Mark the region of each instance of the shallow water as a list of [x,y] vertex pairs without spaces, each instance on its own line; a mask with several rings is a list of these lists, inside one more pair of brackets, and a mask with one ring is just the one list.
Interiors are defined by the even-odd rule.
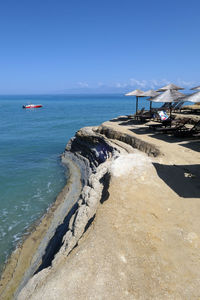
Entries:
[[[131,114],[135,112],[135,99],[132,97],[127,97],[116,95],[89,96],[83,95],[64,96],[66,95],[46,96],[42,96],[0,96],[0,103],[0,192],[0,272],[5,261],[27,230],[36,220],[42,216],[53,201],[66,182],[66,171],[60,162],[60,155],[64,150],[66,143],[75,133],[80,127],[98,125],[103,122],[119,115]],[[44,107],[37,109],[22,109],[22,105],[29,103],[42,104]],[[138,105],[149,107],[149,103],[143,99]]]

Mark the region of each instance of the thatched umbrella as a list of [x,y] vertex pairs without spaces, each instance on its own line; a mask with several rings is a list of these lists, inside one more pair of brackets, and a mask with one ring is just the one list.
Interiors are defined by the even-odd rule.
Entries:
[[171,103],[174,102],[179,102],[182,97],[183,98],[186,95],[182,93],[177,91],[178,90],[173,90],[169,89],[167,90],[161,94],[158,95],[154,97],[149,99],[150,100],[154,102],[159,102],[170,103],[170,119],[171,117]]
[[161,92],[169,90],[183,90],[184,88],[177,86],[171,83],[172,84],[169,84],[157,90],[159,92]]
[[159,95],[159,92],[156,91],[151,89],[152,90],[145,91],[144,94],[146,97],[151,97],[147,100],[150,100],[150,113],[152,108],[152,103],[151,98],[156,96]]
[[194,93],[193,94],[187,95],[185,95],[185,98],[184,96],[183,101],[188,101],[196,103],[200,102],[200,91]]
[[136,113],[137,115],[138,107],[138,97],[145,97],[144,94],[144,92],[138,89],[135,90],[124,95],[127,96],[136,96]]
[[200,90],[200,86],[195,87],[191,88],[191,90]]
[[160,94],[160,93],[156,91],[151,89],[152,90],[145,91],[143,94],[144,96],[149,97],[154,97]]

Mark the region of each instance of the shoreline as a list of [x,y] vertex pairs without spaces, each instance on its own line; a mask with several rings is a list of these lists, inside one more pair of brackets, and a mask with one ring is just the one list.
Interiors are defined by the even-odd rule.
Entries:
[[[3,269],[0,280],[0,297],[4,297],[5,293],[5,299],[9,299],[18,286],[21,280],[24,276],[28,268],[29,269],[33,259],[34,259],[36,264],[38,262],[38,258],[33,256],[38,251],[38,247],[47,234],[52,235],[52,232],[55,231],[59,224],[51,224],[55,218],[56,211],[60,210],[63,206],[63,202],[68,202],[63,199],[68,198],[70,192],[73,188],[73,186],[77,181],[74,174],[76,174],[75,167],[71,161],[63,163],[68,165],[69,173],[67,183],[62,190],[58,195],[55,200],[44,215],[39,219],[30,227],[30,231],[27,236],[23,237],[22,241],[16,249],[12,252]],[[43,246],[43,252],[50,238],[49,236],[48,238]],[[73,204],[69,202],[67,205],[69,211]],[[19,285],[25,285],[26,280]],[[39,252],[41,257],[42,250],[41,248]],[[62,218],[58,219],[58,223],[62,220],[63,216]]]
[[[49,213],[49,212],[53,207],[59,195],[67,185],[69,180],[70,174],[65,172],[64,170],[65,176],[64,174],[64,179],[66,182],[61,190],[54,198],[54,199],[45,210],[44,213],[35,220],[28,227],[24,232],[15,246],[13,246],[13,249],[10,254],[2,265],[0,275],[0,281],[2,276],[2,275],[10,261],[11,257],[18,249],[18,248],[22,248],[22,246],[26,240],[36,229],[41,223],[44,217],[45,218]],[[61,160],[62,159],[62,155],[60,155],[59,164],[61,168],[67,169],[67,165],[63,164]]]

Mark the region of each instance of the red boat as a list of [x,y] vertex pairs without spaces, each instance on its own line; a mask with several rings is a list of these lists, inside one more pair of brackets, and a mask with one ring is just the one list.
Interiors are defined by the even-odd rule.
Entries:
[[27,105],[23,105],[23,108],[39,108],[43,106],[40,104],[29,104]]

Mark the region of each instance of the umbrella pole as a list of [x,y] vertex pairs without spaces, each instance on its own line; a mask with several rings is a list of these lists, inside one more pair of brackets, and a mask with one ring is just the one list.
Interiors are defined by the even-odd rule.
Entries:
[[136,96],[136,115],[138,111],[138,96]]
[[170,128],[171,126],[171,120],[172,110],[172,106],[170,102]]
[[152,111],[152,101],[150,101],[150,115]]

